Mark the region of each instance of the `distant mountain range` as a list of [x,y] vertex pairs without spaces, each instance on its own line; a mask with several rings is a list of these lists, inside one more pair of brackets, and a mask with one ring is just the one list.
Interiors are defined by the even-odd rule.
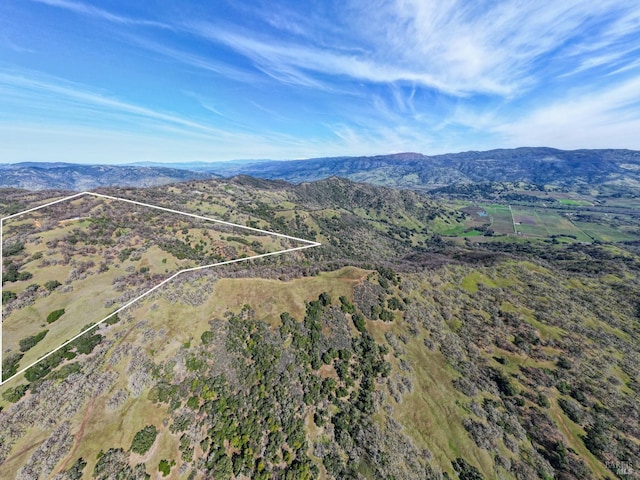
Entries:
[[340,157],[290,161],[267,161],[253,164],[217,165],[210,170],[224,176],[243,174],[272,179],[281,179],[296,183],[315,180],[332,176],[346,177],[352,180],[380,185],[416,189],[430,189],[447,185],[463,183],[514,182],[571,187],[582,185],[608,184],[640,187],[640,151],[608,149],[604,150],[582,150],[566,151],[549,148],[525,148],[503,149],[480,152],[476,151],[429,156],[418,153],[404,153],[366,157]]
[[0,187],[12,187],[32,190],[57,189],[80,191],[106,186],[118,186],[149,187],[196,179],[200,180],[217,177],[209,172],[197,172],[188,170],[162,167],[150,167],[103,165],[82,165],[66,163],[45,163],[29,162],[14,164],[0,164]]
[[238,160],[233,160],[206,162],[201,161],[179,162],[155,162],[149,161],[128,163],[127,166],[148,167],[157,167],[172,168],[184,170],[212,172],[217,171],[232,171],[240,169],[245,166],[250,165],[254,166],[263,163],[278,163],[282,161],[270,159],[242,159]]
[[80,190],[104,186],[130,186],[145,187],[189,180],[242,175],[300,183],[334,176],[343,177],[355,181],[385,186],[425,190],[456,184],[504,182],[522,182],[539,185],[551,185],[568,188],[586,188],[599,185],[619,186],[640,188],[640,151],[614,149],[565,151],[551,148],[524,148],[502,149],[480,152],[476,151],[429,156],[418,153],[404,153],[364,157],[338,157],[283,161],[267,160],[253,160],[222,162],[199,162],[162,164],[153,162],[120,166],[94,166],[63,163],[28,163],[0,165],[0,187],[15,187],[35,190],[48,188]]

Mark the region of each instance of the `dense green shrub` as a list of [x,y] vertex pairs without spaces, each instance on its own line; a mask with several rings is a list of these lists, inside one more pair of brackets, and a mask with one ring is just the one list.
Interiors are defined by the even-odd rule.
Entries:
[[65,358],[66,349],[61,349],[43,359],[25,371],[25,377],[28,381],[33,382],[42,378],[43,378],[49,374],[53,368],[57,367]]
[[499,390],[503,395],[508,396],[515,396],[518,392],[517,388],[513,384],[509,378],[505,373],[500,370],[493,370],[493,378]]
[[7,282],[13,282],[17,281],[18,275],[18,266],[12,263],[8,263],[10,264],[5,265],[3,270],[2,281],[3,284]]
[[458,475],[460,480],[483,480],[483,477],[478,469],[474,466],[470,464],[462,458],[457,458],[451,463]]
[[52,374],[51,378],[62,380],[66,379],[67,377],[74,373],[78,373],[82,371],[82,365],[78,362],[73,362],[63,366],[58,370]]
[[163,475],[163,477],[167,476],[170,474],[171,468],[174,464],[175,466],[175,461],[169,462],[168,460],[162,459],[159,463],[158,469]]
[[580,424],[582,420],[583,416],[582,409],[578,403],[572,400],[563,398],[558,398],[558,404],[566,415],[575,423]]
[[64,309],[61,309],[53,311],[47,316],[46,322],[47,320],[47,323],[52,323],[56,321],[63,315],[64,315],[65,311]]
[[24,250],[24,244],[25,243],[17,241],[19,242],[14,242],[4,246],[3,250],[3,254],[7,257],[19,254],[21,252]]
[[17,280],[20,281],[25,281],[31,279],[33,276],[33,274],[29,272],[20,272],[18,275]]
[[351,303],[348,300],[345,296],[340,296],[339,299],[341,303],[341,310],[345,313],[354,314],[356,311],[355,306]]
[[118,257],[121,263],[127,260],[130,256],[134,249],[132,248],[125,248],[119,252]]
[[322,306],[325,307],[331,305],[332,301],[330,294],[326,292],[324,292],[319,295],[319,300]]
[[44,330],[36,335],[27,337],[19,341],[20,351],[25,352],[32,348],[44,338],[47,334],[49,330]]
[[2,365],[2,379],[3,381],[13,376],[18,370],[19,361],[24,355],[20,353],[15,353],[3,358]]
[[394,315],[392,311],[382,308],[379,314],[379,315],[380,320],[387,322],[392,322],[394,319]]
[[611,442],[611,436],[603,420],[599,418],[596,418],[595,422],[585,428],[585,435],[583,438],[585,446],[597,457],[603,460]]
[[392,297],[387,300],[387,302],[388,308],[392,310],[404,310],[404,306],[400,299],[396,297]]
[[34,276],[29,272],[19,272],[19,268],[16,264],[10,263],[5,266],[2,278],[2,283],[10,282],[23,281],[28,280]]
[[4,305],[13,300],[18,297],[17,296],[14,292],[6,290],[3,290],[2,295],[2,305]]
[[29,386],[27,384],[23,384],[17,386],[13,388],[10,388],[3,392],[2,396],[4,400],[14,403],[18,401],[26,392]]
[[[88,354],[102,341],[103,336],[99,334],[94,334],[88,332],[83,335],[64,347],[39,361],[39,362],[28,369],[25,373],[25,378],[31,382],[44,378],[54,369],[60,365],[63,361],[72,359],[78,354]],[[60,378],[64,378],[72,373],[79,371],[80,366],[76,364],[66,366],[64,370],[57,373]]]
[[96,346],[101,342],[104,337],[100,334],[93,332],[89,331],[84,334],[76,339],[68,345],[69,349],[75,349],[78,354],[87,354],[91,353]]
[[137,453],[143,455],[148,452],[151,447],[155,441],[158,433],[157,429],[154,425],[150,425],[145,427],[141,430],[136,433],[133,439],[130,449],[132,452]]
[[354,325],[359,332],[364,333],[366,330],[366,322],[364,317],[361,314],[355,313],[352,318]]
[[542,407],[546,408],[550,408],[550,403],[547,397],[544,393],[540,392],[539,392],[537,396],[536,403]]
[[52,291],[62,285],[59,281],[55,280],[53,280],[45,282],[44,286],[48,291]]
[[572,368],[572,363],[568,358],[564,356],[560,356],[555,364],[560,368],[568,370]]
[[70,468],[62,473],[64,474],[63,478],[67,480],[81,480],[83,476],[83,471],[87,464],[87,463],[81,456]]
[[210,331],[204,331],[201,336],[201,340],[204,345],[208,345],[214,341],[215,336],[214,332]]

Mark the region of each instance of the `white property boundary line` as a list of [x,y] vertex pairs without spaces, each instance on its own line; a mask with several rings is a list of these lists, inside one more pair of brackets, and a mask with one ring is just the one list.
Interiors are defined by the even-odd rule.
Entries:
[[[5,383],[20,375],[33,366],[48,357],[83,335],[97,327],[104,322],[174,279],[184,273],[196,271],[223,265],[231,264],[320,246],[321,243],[278,233],[193,214],[131,200],[87,191],[73,195],[36,207],[14,214],[0,218],[0,277],[3,273],[4,266],[2,257],[3,241],[3,227],[6,220],[56,204],[88,195],[101,198],[124,202],[207,221],[217,223],[301,242],[306,245],[298,247],[220,262],[212,264],[180,270],[139,296],[124,305],[104,318],[33,362],[5,380],[2,380],[2,363],[4,352],[2,345],[2,335],[3,317],[2,308],[0,308],[0,385]],[[0,278],[0,297],[4,289]]]

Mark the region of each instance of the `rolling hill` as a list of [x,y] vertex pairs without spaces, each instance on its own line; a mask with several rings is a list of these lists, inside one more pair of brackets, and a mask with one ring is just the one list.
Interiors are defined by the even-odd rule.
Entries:
[[[638,396],[640,392],[640,248],[637,241],[588,243],[505,237],[485,243],[453,242],[436,233],[463,221],[463,214],[415,191],[390,189],[334,178],[297,184],[241,176],[234,178],[178,183],[168,187],[100,189],[103,193],[315,240],[323,245],[307,251],[187,274],[83,337],[49,370],[28,373],[0,386],[0,478],[271,478],[586,479],[622,476],[640,462]],[[30,250],[40,234],[21,225],[25,249],[11,253],[14,274],[4,286],[5,309],[22,300],[26,287],[36,298],[53,298],[63,293],[37,284],[40,262]],[[0,190],[0,215],[42,203],[59,192]],[[70,231],[75,251],[96,254],[95,238]],[[131,221],[98,238],[116,250]],[[79,290],[84,277],[60,278],[61,286]],[[82,257],[56,258],[60,267],[81,265]],[[114,250],[108,271],[128,266]],[[135,244],[142,254],[153,252],[153,238]],[[134,264],[130,274],[139,276],[141,270]],[[20,279],[25,270],[34,276]]]
[[194,179],[203,179],[215,177],[213,174],[172,168],[104,165],[84,165],[65,163],[46,163],[30,162],[13,164],[0,164],[0,187],[22,188],[32,190],[57,189],[79,191],[92,189],[103,186],[130,186],[145,187],[154,186]]

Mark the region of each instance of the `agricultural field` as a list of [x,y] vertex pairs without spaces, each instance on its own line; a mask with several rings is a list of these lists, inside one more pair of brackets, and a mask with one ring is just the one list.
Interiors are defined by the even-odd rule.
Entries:
[[588,222],[581,222],[579,221],[575,224],[591,238],[605,242],[616,242],[633,241],[638,239],[638,231],[626,231],[623,229],[615,229],[603,224]]
[[446,205],[457,213],[461,213],[463,216],[452,215],[453,223],[450,219],[446,229],[441,228],[436,231],[443,236],[456,237],[463,237],[467,238],[472,237],[476,240],[480,240],[483,235],[486,240],[487,237],[513,235],[514,229],[511,212],[508,205],[494,204],[470,204],[463,202],[458,202]]
[[490,226],[496,233],[505,235],[514,233],[512,213],[507,205],[492,204],[490,205],[483,205],[484,209],[489,216]]
[[525,236],[542,238],[557,237],[567,237],[583,242],[589,242],[594,240],[586,234],[571,221],[569,216],[560,211],[545,209],[516,207],[512,207],[514,222],[517,233]]
[[[121,307],[183,270],[284,250],[304,244],[290,239],[111,199],[83,196],[3,220],[2,328],[3,381],[82,332],[89,326],[107,318]],[[73,344],[51,360],[55,364],[71,359],[77,352],[77,345]],[[28,377],[35,379],[50,368],[46,360],[26,371]]]
[[577,242],[590,243],[596,241],[610,243],[640,240],[640,206],[639,202],[621,201],[615,203],[614,210],[609,211],[608,202],[601,199],[587,199],[587,197],[560,193],[538,192],[518,193],[518,201],[506,203],[472,202],[458,199],[445,202],[452,211],[465,214],[463,218],[453,217],[456,221],[437,231],[442,235],[450,237],[463,237],[475,242],[485,242],[494,240],[507,241],[511,237],[533,240],[564,242]]

